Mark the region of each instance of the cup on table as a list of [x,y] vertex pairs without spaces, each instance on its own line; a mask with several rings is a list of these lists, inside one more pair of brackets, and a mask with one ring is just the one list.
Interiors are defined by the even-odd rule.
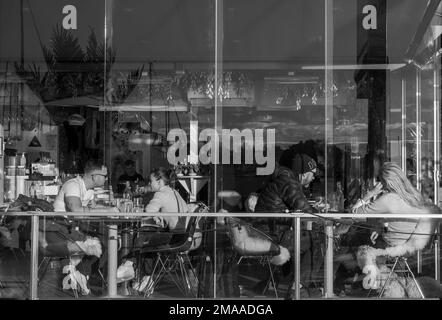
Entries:
[[132,213],[133,211],[134,206],[132,201],[126,199],[124,203],[124,212],[128,213]]
[[142,199],[141,197],[137,197],[133,199],[133,211],[136,213],[144,212],[144,208],[143,206]]

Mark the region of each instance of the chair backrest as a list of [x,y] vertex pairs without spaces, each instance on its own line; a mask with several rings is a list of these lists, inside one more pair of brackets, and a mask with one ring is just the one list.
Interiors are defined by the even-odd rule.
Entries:
[[270,255],[271,256],[278,255],[280,251],[279,245],[269,236],[263,232],[255,228],[249,224],[237,218],[227,217],[226,222],[228,226],[231,243],[232,247],[238,254],[246,256]]
[[170,246],[175,248],[179,251],[186,251],[190,249],[192,245],[194,239],[193,239],[196,228],[197,220],[198,217],[193,216],[189,219],[185,232],[182,232],[172,233],[172,237],[169,243]]

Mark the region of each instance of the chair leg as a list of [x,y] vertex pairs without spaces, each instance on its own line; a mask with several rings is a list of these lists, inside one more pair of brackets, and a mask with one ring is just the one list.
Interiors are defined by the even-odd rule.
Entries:
[[416,279],[413,272],[411,270],[407,261],[405,260],[404,259],[404,263],[408,271],[411,276],[413,281],[417,288],[422,299],[425,299],[425,297],[421,289],[421,288]]
[[179,267],[180,267],[181,277],[182,283],[183,281],[184,295],[187,296],[191,291],[191,286],[188,275],[186,269],[185,263],[183,258],[181,255],[177,255],[176,259],[177,259]]
[[[146,290],[144,296],[145,298],[153,294],[155,286],[156,286],[157,280],[159,281],[159,279],[161,276],[164,268],[164,264],[162,262],[160,254],[158,254],[156,261],[153,268],[152,273],[146,286]],[[158,266],[161,261],[162,266],[157,276],[155,274],[156,269],[157,271],[157,266]]]
[[[270,274],[270,279],[269,279],[273,285],[274,290],[276,299],[278,299],[278,295],[276,282],[274,278],[274,270],[270,262],[270,258],[268,257],[266,257],[266,259]],[[267,288],[269,284],[269,281],[264,289],[263,295],[267,289]]]
[[[37,284],[41,281],[46,273],[48,267],[51,261],[51,258],[49,257],[44,257],[40,263],[38,267],[37,276]],[[41,271],[42,266],[44,266],[44,268],[42,272]]]
[[106,289],[107,287],[107,282],[104,276],[99,268],[98,267],[98,272],[102,280],[105,287]]
[[[191,294],[192,292],[195,298],[198,296],[198,292],[197,288],[199,287],[199,280],[196,273],[192,263],[188,254],[186,253],[183,255],[187,258],[187,262],[189,267],[189,274],[193,274],[193,279],[195,279],[196,283],[196,285],[195,286],[191,286]],[[193,288],[193,293],[192,291]]]
[[378,298],[381,298],[393,273],[395,269],[397,264],[398,264],[399,258],[396,258],[393,266],[390,271],[389,275],[386,280],[382,287],[381,291],[378,296]]

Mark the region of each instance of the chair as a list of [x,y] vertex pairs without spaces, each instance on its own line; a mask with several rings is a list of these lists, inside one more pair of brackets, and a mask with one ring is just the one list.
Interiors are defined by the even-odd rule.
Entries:
[[237,256],[239,256],[237,263],[239,265],[243,259],[256,259],[268,267],[270,276],[265,287],[264,288],[262,294],[265,294],[268,289],[270,284],[272,284],[274,292],[276,298],[278,298],[277,285],[275,280],[274,273],[276,266],[272,266],[271,259],[275,256],[279,255],[281,251],[279,245],[270,237],[268,235],[237,218],[228,217],[225,219],[229,230],[229,235],[232,246]]
[[[190,294],[195,297],[197,294],[196,289],[192,285],[190,279],[191,273],[196,280],[196,274],[188,254],[189,250],[194,250],[198,247],[200,242],[195,244],[195,232],[199,219],[193,216],[189,220],[185,232],[170,232],[171,238],[168,244],[162,244],[154,246],[146,246],[140,249],[138,253],[139,261],[148,256],[152,256],[156,257],[151,275],[147,284],[144,297],[152,295],[155,289],[165,275],[169,276],[180,291],[186,296]],[[142,264],[138,262],[138,267]]]
[[[434,235],[437,225],[433,220],[435,219],[420,219],[417,223],[415,231],[404,244],[393,247],[389,247],[379,252],[376,256],[387,256],[387,262],[385,265],[390,269],[384,268],[384,272],[381,272],[380,277],[382,282],[382,277],[388,273],[388,275],[382,286],[378,295],[379,298],[383,297],[387,288],[394,285],[393,281],[400,282],[399,284],[409,297],[415,295],[423,299],[425,298],[423,291],[416,279],[414,274],[409,265],[407,258],[413,254],[425,248],[428,244]],[[409,286],[413,284],[417,291],[410,291],[413,289]],[[370,295],[372,289],[370,289],[368,295]]]

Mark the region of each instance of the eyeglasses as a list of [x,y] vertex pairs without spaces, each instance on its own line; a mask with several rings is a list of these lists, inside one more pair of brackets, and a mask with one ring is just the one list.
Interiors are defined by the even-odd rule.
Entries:
[[108,177],[107,173],[106,175],[97,173],[95,174],[91,174],[94,175],[98,175],[103,176],[106,180]]

